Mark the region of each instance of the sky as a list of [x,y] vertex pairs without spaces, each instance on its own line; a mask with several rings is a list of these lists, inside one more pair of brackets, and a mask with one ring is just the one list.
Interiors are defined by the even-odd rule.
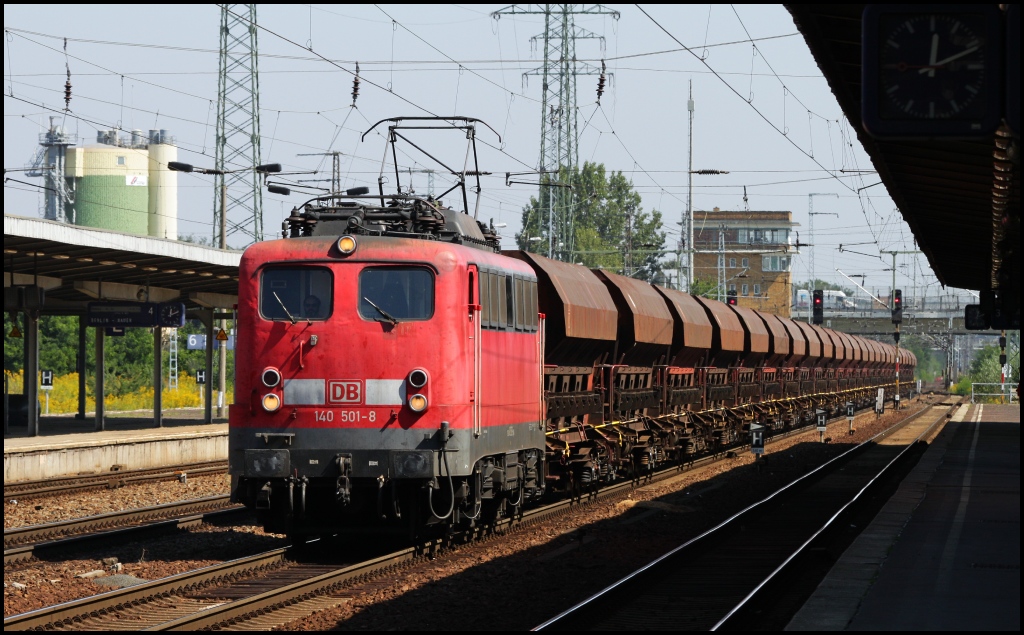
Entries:
[[[610,14],[577,16],[576,25],[596,37],[577,40],[577,58],[607,67],[608,87],[598,104],[596,75],[577,77],[580,161],[594,161],[628,176],[642,196],[644,209],[662,211],[670,249],[676,247],[687,198],[687,97],[693,83],[693,169],[727,170],[729,174],[693,177],[693,209],[792,211],[801,242],[813,243],[815,277],[852,287],[837,269],[886,294],[891,282],[891,257],[880,252],[915,250],[913,236],[879,179],[787,11],[780,5],[606,5]],[[541,67],[541,49],[531,38],[543,34],[543,15],[490,15],[506,5],[258,5],[261,151],[263,163],[278,162],[289,172],[317,172],[288,179],[330,178],[330,160],[316,153],[342,152],[343,187],[376,186],[385,139],[377,133],[361,137],[375,122],[392,116],[457,115],[480,118],[497,131],[479,131],[480,169],[494,174],[484,178],[480,218],[502,224],[503,247],[513,248],[523,209],[536,187],[505,184],[505,173],[532,170],[539,166],[541,80],[526,74]],[[4,170],[23,168],[31,159],[51,115],[59,115],[66,129],[92,145],[98,129],[166,129],[176,136],[181,161],[204,167],[214,166],[220,8],[216,5],[4,5]],[[213,214],[213,177],[184,173],[179,179],[179,235],[211,236]],[[923,255],[899,255],[896,286],[932,296],[943,292]],[[42,190],[6,180],[4,213],[41,217]],[[264,194],[264,227],[269,237],[303,196]],[[466,141],[427,135],[416,139],[443,158],[461,156]],[[794,261],[794,281],[809,279],[809,250],[804,247]],[[397,161],[403,170],[437,167],[410,151]],[[66,70],[71,70],[73,91],[70,112],[63,111]],[[358,101],[352,106],[352,74],[358,61],[361,81]],[[412,172],[412,185],[425,193],[427,175]],[[812,240],[808,222],[811,203],[816,213]],[[243,247],[241,236],[229,239],[230,246]],[[435,190],[447,189],[438,175]]]

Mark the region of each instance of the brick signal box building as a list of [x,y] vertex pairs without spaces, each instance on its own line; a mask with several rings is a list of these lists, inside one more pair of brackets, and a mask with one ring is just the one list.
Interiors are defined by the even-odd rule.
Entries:
[[799,224],[792,222],[792,213],[787,211],[722,211],[717,207],[710,211],[694,211],[694,279],[717,283],[719,276],[719,262],[724,266],[726,289],[736,292],[739,305],[787,317],[791,317],[792,279],[791,272],[794,256],[799,253],[796,248],[796,236],[793,230]]

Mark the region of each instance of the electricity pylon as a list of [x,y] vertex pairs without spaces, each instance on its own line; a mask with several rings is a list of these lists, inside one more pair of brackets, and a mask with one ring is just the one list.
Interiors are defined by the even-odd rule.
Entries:
[[228,234],[242,233],[254,243],[263,240],[262,194],[260,187],[260,174],[250,169],[261,164],[256,5],[222,5],[218,89],[215,168],[228,173],[215,176],[214,221],[214,244],[224,248]]
[[504,15],[544,15],[544,32],[530,39],[534,42],[542,42],[544,56],[543,67],[525,72],[524,76],[538,76],[542,78],[540,163],[541,183],[538,199],[540,203],[541,227],[546,221],[548,228],[548,257],[569,260],[574,248],[573,216],[574,194],[572,189],[563,187],[545,187],[545,181],[558,182],[560,173],[569,177],[578,166],[578,127],[576,77],[580,75],[603,75],[603,69],[589,63],[576,60],[576,39],[597,39],[603,41],[603,37],[574,24],[576,15],[610,15],[617,20],[620,16],[619,12],[600,5],[531,5],[512,5],[491,13],[496,20]]

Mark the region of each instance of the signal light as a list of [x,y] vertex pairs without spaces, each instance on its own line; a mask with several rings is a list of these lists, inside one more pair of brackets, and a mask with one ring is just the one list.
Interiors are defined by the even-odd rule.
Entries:
[[268,393],[262,399],[262,405],[265,410],[269,412],[276,412],[281,406],[281,398],[273,393]]
[[357,243],[355,238],[349,235],[344,235],[337,242],[338,250],[344,255],[348,255],[354,252],[357,246]]
[[414,394],[409,398],[408,403],[411,410],[418,413],[423,412],[428,407],[428,401],[425,395],[419,394]]
[[902,291],[896,288],[893,292],[892,315],[892,323],[899,324],[902,322],[903,311],[902,298]]
[[738,305],[738,299],[735,290],[729,290],[727,294],[727,305]]
[[411,371],[408,379],[410,384],[415,388],[422,388],[427,382],[428,376],[425,370],[421,369],[416,369]]
[[812,311],[812,323],[818,325],[823,324],[823,313],[824,305],[823,290],[813,290]]

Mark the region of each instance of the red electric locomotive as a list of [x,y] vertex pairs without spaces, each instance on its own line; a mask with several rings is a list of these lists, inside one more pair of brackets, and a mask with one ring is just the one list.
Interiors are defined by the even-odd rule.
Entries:
[[[499,255],[495,233],[469,216],[412,195],[372,197],[362,188],[312,201],[286,221],[290,238],[252,245],[241,258],[236,396],[230,415],[230,458],[234,497],[255,508],[268,530],[303,535],[353,526],[418,528],[433,523],[459,524],[500,513],[506,501],[518,506],[543,494],[544,404],[541,387],[543,330],[537,311],[537,277],[525,263]],[[448,120],[466,133],[473,142],[474,120]],[[394,120],[388,134],[402,134],[402,123]]]
[[[408,191],[385,195],[382,174],[377,195],[364,188],[314,198],[285,220],[285,239],[255,244],[244,253],[240,269],[235,401],[230,410],[229,455],[233,498],[256,510],[266,530],[302,536],[347,530],[420,532],[426,527],[468,526],[513,512],[553,490],[577,493],[618,477],[637,476],[664,461],[680,461],[737,443],[755,420],[770,430],[810,423],[819,413],[836,414],[872,403],[879,388],[889,392],[908,396],[915,359],[905,350],[899,366],[892,346],[654,286],[638,280],[517,251],[501,253],[495,231],[469,214],[466,178],[481,175],[477,166],[450,171],[459,181],[449,192],[461,193],[462,212]],[[467,136],[466,157],[475,157],[476,119],[389,119],[387,142],[392,145],[411,130],[456,128]]]

